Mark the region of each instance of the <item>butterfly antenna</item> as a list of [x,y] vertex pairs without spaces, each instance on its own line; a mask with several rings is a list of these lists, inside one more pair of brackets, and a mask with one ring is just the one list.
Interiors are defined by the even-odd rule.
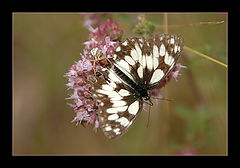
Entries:
[[151,105],[149,105],[149,110],[148,115],[147,126],[146,126],[148,129],[150,119],[150,115]]
[[152,99],[165,100],[170,101],[174,101],[174,99],[161,98],[157,97],[151,97]]

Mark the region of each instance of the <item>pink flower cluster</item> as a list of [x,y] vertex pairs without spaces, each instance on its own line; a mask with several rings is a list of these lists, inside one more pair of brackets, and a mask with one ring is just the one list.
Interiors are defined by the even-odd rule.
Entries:
[[90,26],[89,25],[89,29],[91,32],[88,37],[88,40],[91,40],[92,38],[98,41],[103,39],[107,36],[111,37],[109,38],[113,40],[114,40],[114,41],[118,39],[122,36],[123,32],[123,31],[118,28],[118,25],[116,21],[114,20],[107,19],[105,23],[99,26],[95,29],[94,29]]
[[[99,68],[107,66],[109,63],[108,58],[110,61],[113,57],[113,53],[119,42],[117,39],[120,39],[123,31],[119,29],[116,21],[114,20],[107,19],[105,23],[99,26],[96,29],[92,28],[89,24],[89,29],[91,33],[90,33],[88,37],[88,41],[84,42],[83,44],[85,45],[84,56],[88,59],[94,62],[95,61],[95,67],[92,67],[97,71]],[[97,61],[99,60],[93,60],[93,56],[94,57],[91,53],[92,48],[93,49],[97,49],[101,51],[100,56],[102,58],[107,58]]]
[[85,122],[92,124],[97,121],[96,120],[96,113],[98,108],[98,104],[97,103],[92,97],[90,93],[91,87],[91,86],[88,81],[94,81],[92,69],[92,66],[91,61],[88,60],[83,57],[83,58],[70,67],[69,71],[64,75],[68,78],[68,83],[65,85],[69,87],[68,88],[73,90],[73,93],[67,98],[65,99],[71,99],[73,100],[72,104],[68,103],[74,110],[76,114],[76,116],[73,120],[72,122],[77,122],[77,124],[83,120],[84,121],[82,124]]
[[[65,85],[69,88],[67,89],[72,89],[73,91],[67,99],[72,99],[72,103],[68,103],[74,110],[76,114],[75,118],[71,121],[77,123],[77,126],[80,122],[84,127],[84,124],[95,124],[95,128],[99,127],[98,121],[96,116],[98,108],[98,104],[96,100],[94,100],[90,92],[92,87],[91,83],[95,82],[94,70],[96,71],[100,68],[106,67],[109,63],[107,59],[111,60],[113,57],[113,53],[119,42],[115,40],[120,38],[122,34],[122,30],[119,29],[116,21],[111,20],[107,19],[105,23],[99,26],[95,30],[91,26],[92,22],[89,22],[88,26],[90,33],[88,37],[88,41],[84,42],[85,48],[83,53],[79,61],[72,65],[69,70],[65,75],[69,82]],[[96,58],[92,55],[91,51],[97,48],[100,52],[97,58],[107,58],[100,61],[96,60]]]

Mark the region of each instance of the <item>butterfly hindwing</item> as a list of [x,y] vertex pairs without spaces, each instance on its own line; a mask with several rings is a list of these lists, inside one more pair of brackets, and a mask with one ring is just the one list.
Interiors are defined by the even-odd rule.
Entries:
[[101,127],[104,133],[107,137],[111,139],[119,137],[125,133],[134,122],[142,108],[142,104],[141,100],[138,100],[134,95],[134,90],[130,87],[122,82],[115,73],[110,70],[105,70],[103,71],[99,70],[103,77],[98,77],[96,82],[93,86],[92,93],[95,95],[99,102],[99,111],[98,115]]

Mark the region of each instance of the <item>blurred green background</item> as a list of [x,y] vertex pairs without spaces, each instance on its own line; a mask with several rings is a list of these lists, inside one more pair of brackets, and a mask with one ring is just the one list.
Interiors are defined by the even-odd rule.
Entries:
[[[149,127],[147,127],[148,112],[143,111],[134,125],[124,136],[115,140],[110,140],[105,137],[100,129],[95,134],[91,126],[85,128],[81,126],[77,127],[71,121],[75,115],[73,109],[65,103],[72,101],[65,99],[71,91],[65,86],[67,79],[63,76],[74,62],[79,60],[80,54],[83,50],[83,42],[87,41],[89,31],[83,27],[84,19],[84,14],[78,13],[13,13],[13,116],[13,155],[115,155],[139,155],[171,155],[189,153],[200,155],[227,155],[227,68],[226,68],[185,50],[179,62],[188,69],[181,69],[177,82],[173,79],[163,90],[163,97],[175,100],[170,102],[166,101],[155,101],[151,110]],[[224,23],[215,25],[203,25],[174,28],[169,27],[169,33],[183,35],[186,46],[226,63],[227,55],[227,13],[168,13],[168,25],[182,25],[194,23],[224,21]],[[117,19],[120,29],[124,29],[124,36],[132,36],[131,29],[135,23],[138,13],[109,13],[103,17]],[[146,13],[145,17],[156,26],[155,33],[163,31],[163,13]]]

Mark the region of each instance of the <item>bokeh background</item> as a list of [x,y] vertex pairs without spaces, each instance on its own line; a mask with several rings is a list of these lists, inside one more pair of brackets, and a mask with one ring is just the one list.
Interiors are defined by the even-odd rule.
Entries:
[[[63,76],[74,62],[80,60],[80,52],[83,52],[83,42],[87,41],[89,31],[83,26],[85,19],[85,14],[79,13],[13,13],[13,134],[13,155],[173,155],[182,154],[205,155],[227,155],[227,68],[185,50],[179,62],[188,67],[181,70],[177,82],[173,79],[162,91],[163,97],[175,100],[170,102],[161,100],[155,101],[150,113],[150,122],[147,129],[148,112],[142,111],[134,126],[121,138],[114,140],[108,140],[99,128],[96,134],[91,126],[84,127],[80,126],[76,127],[71,121],[75,115],[73,109],[66,104],[70,100],[65,100],[71,91],[65,86],[67,79]],[[227,64],[227,13],[168,13],[169,33],[183,35],[186,46],[212,57]],[[138,13],[108,13],[103,16],[103,20],[107,18],[117,20],[119,26],[124,32],[124,36],[133,36],[132,27],[137,21]],[[163,13],[146,13],[145,17],[156,26],[155,33],[163,31]],[[220,24],[216,24],[174,27],[170,25],[183,25],[204,22],[217,22],[224,21]]]

